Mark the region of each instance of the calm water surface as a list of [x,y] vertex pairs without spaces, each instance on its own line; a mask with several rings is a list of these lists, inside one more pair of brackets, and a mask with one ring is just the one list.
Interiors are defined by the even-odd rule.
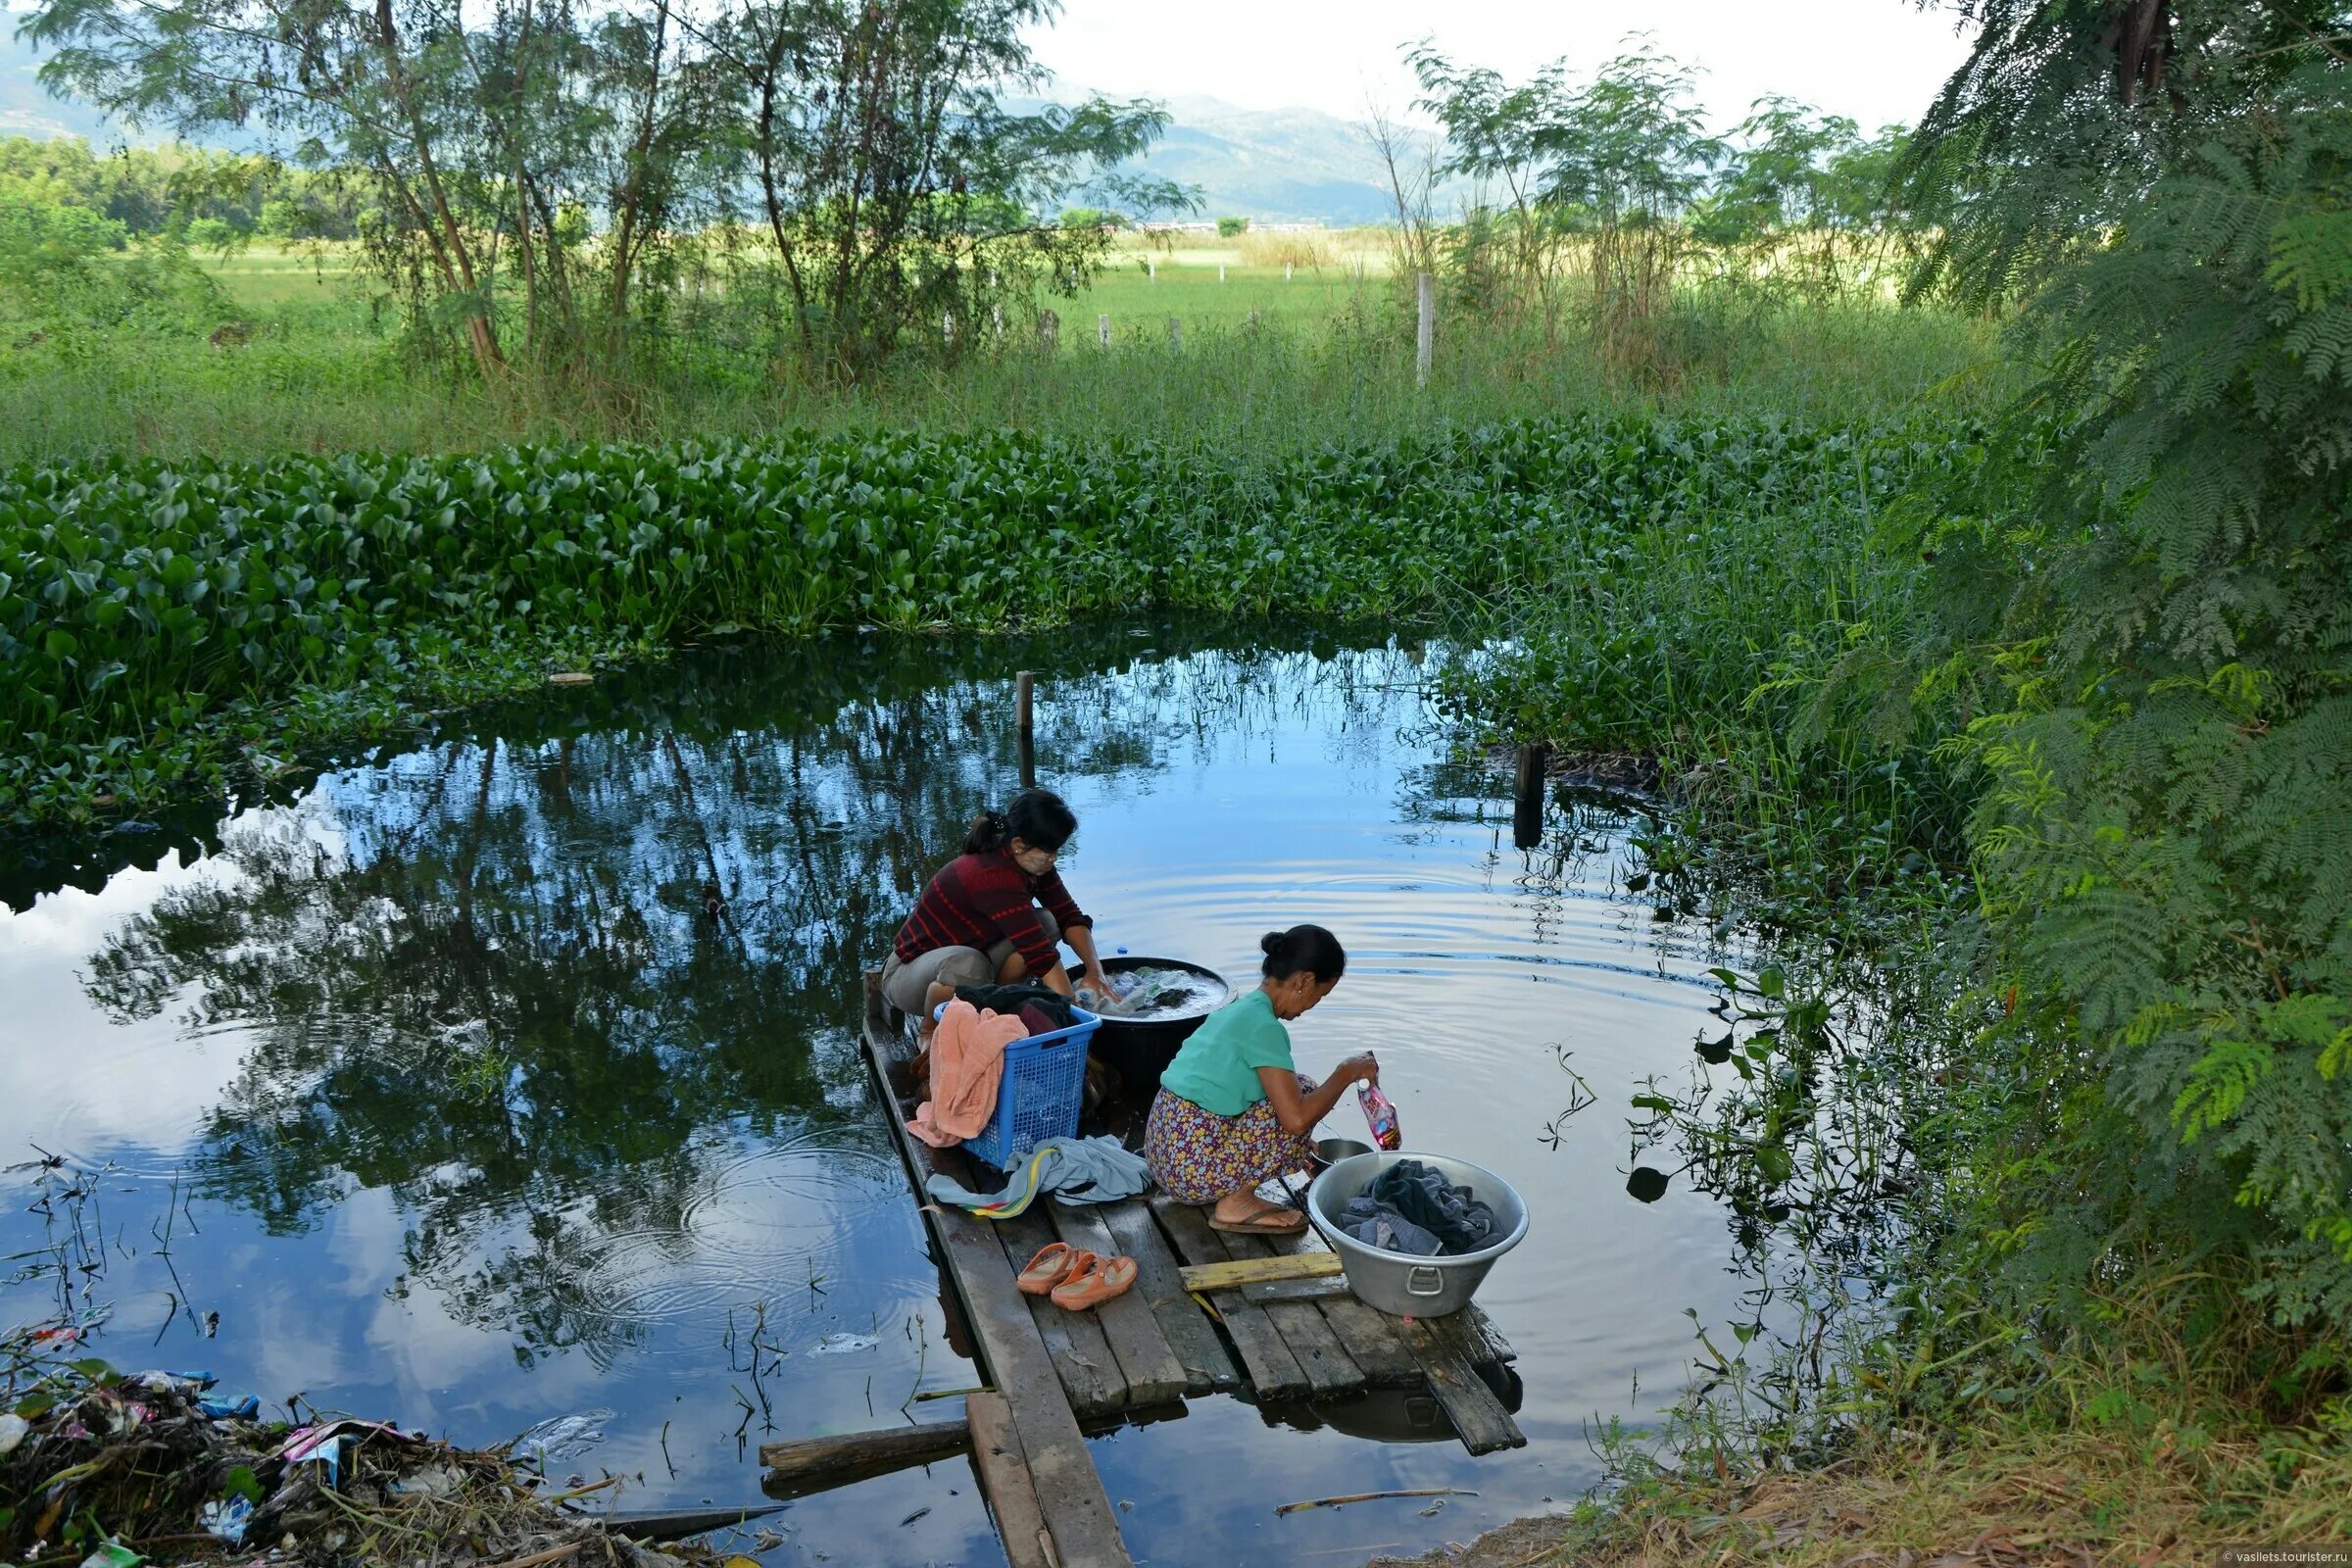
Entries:
[[[1401,1442],[1393,1410],[1261,1412],[1230,1397],[1095,1442],[1095,1455],[1139,1563],[1342,1562],[1443,1544],[1520,1514],[1566,1507],[1597,1473],[1586,1434],[1596,1418],[1647,1419],[1680,1387],[1695,1310],[1720,1322],[1742,1292],[1722,1211],[1681,1189],[1649,1207],[1626,1197],[1626,1100],[1645,1075],[1681,1073],[1712,1001],[1710,938],[1617,893],[1634,817],[1556,802],[1544,850],[1511,849],[1506,779],[1449,764],[1421,702],[1418,646],[1233,626],[1148,625],[1016,642],[867,637],[688,653],[667,666],[461,717],[428,742],[322,775],[220,821],[20,853],[0,873],[0,1161],[43,1150],[108,1172],[95,1206],[109,1257],[87,1299],[114,1308],[98,1348],[124,1366],[209,1367],[226,1387],[494,1443],[547,1418],[595,1411],[604,1439],[553,1471],[626,1474],[625,1508],[758,1500],[760,1442],[952,1413],[909,1396],[977,1381],[945,1331],[938,1275],[853,1051],[858,980],[972,813],[1016,782],[1007,723],[1012,669],[1039,670],[1039,770],[1082,817],[1064,873],[1106,944],[1250,973],[1260,931],[1311,919],[1349,947],[1348,981],[1293,1031],[1305,1071],[1373,1048],[1412,1145],[1460,1153],[1500,1171],[1531,1200],[1534,1228],[1479,1298],[1521,1353],[1527,1448],[1474,1461],[1451,1440]],[[959,1459],[793,1503],[771,1562],[1002,1563],[968,1463]],[[1339,1493],[1436,1485],[1476,1488],[1431,1516],[1395,1501],[1275,1518],[1278,1503]],[[43,1240],[24,1172],[7,1176],[0,1251]],[[0,1294],[11,1322],[56,1306],[54,1281],[21,1279]],[[1562,1052],[1598,1102],[1554,1128],[1571,1096]],[[710,879],[728,895],[725,922],[703,914]],[[1351,1101],[1327,1125],[1361,1137]]]

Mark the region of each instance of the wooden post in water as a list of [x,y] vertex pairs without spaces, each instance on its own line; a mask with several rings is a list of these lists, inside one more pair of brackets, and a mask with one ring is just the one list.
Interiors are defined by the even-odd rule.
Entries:
[[1033,671],[1023,670],[1016,673],[1016,723],[1018,761],[1021,787],[1026,789],[1035,787],[1035,764],[1033,719]]
[[1523,850],[1537,848],[1543,840],[1544,808],[1549,749],[1544,743],[1522,745],[1518,750],[1514,801],[1513,831],[1514,847]]
[[1111,334],[1110,318],[1107,313],[1099,313],[1098,321],[1098,330],[1100,346],[1104,349],[1109,349],[1111,342]]
[[1423,271],[1418,274],[1418,318],[1416,347],[1416,386],[1425,387],[1430,379],[1434,354],[1434,329],[1436,310],[1435,280],[1432,273]]

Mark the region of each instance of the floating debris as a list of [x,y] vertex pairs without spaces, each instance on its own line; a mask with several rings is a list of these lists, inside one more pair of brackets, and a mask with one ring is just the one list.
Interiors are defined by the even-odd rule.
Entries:
[[507,1453],[517,1462],[544,1466],[559,1460],[569,1458],[606,1440],[603,1424],[614,1418],[613,1410],[600,1407],[537,1423],[509,1443]]
[[854,1335],[845,1332],[828,1335],[818,1341],[804,1353],[811,1355],[824,1355],[852,1353],[873,1348],[879,1344],[878,1337]]

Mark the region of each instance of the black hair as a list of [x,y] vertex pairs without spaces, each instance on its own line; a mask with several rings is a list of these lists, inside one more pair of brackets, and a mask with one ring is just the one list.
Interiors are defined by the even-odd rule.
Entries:
[[981,854],[1005,846],[1015,837],[1032,847],[1058,851],[1077,830],[1077,818],[1067,806],[1054,792],[1035,787],[1014,797],[1002,811],[985,811],[972,823],[962,847],[963,854]]
[[1270,932],[1261,938],[1260,947],[1265,956],[1261,972],[1266,979],[1282,980],[1303,971],[1319,982],[1335,982],[1343,976],[1347,958],[1341,944],[1325,927],[1302,923],[1284,932]]

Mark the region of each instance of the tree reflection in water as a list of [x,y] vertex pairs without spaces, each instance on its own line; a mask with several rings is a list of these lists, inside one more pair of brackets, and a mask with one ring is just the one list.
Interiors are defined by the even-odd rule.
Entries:
[[252,1043],[189,1160],[200,1192],[252,1209],[274,1234],[302,1230],[354,1187],[390,1189],[404,1216],[406,1280],[430,1283],[460,1319],[514,1335],[522,1355],[576,1346],[605,1362],[643,1326],[597,1286],[600,1266],[622,1242],[691,1253],[688,1220],[743,1147],[817,1141],[845,1167],[883,1170],[887,1146],[865,1106],[851,1040],[858,966],[879,956],[915,893],[975,812],[1017,783],[1008,696],[1013,669],[1034,668],[1042,681],[1038,751],[1048,781],[1089,776],[1140,791],[1193,740],[1233,734],[1307,699],[1363,706],[1386,745],[1414,656],[1305,633],[1197,625],[1119,627],[1027,639],[849,639],[699,651],[665,665],[462,716],[428,748],[325,777],[301,801],[224,823],[207,875],[175,887],[111,936],[87,965],[88,993],[119,1022],[178,1010],[191,1031],[236,1026]]

